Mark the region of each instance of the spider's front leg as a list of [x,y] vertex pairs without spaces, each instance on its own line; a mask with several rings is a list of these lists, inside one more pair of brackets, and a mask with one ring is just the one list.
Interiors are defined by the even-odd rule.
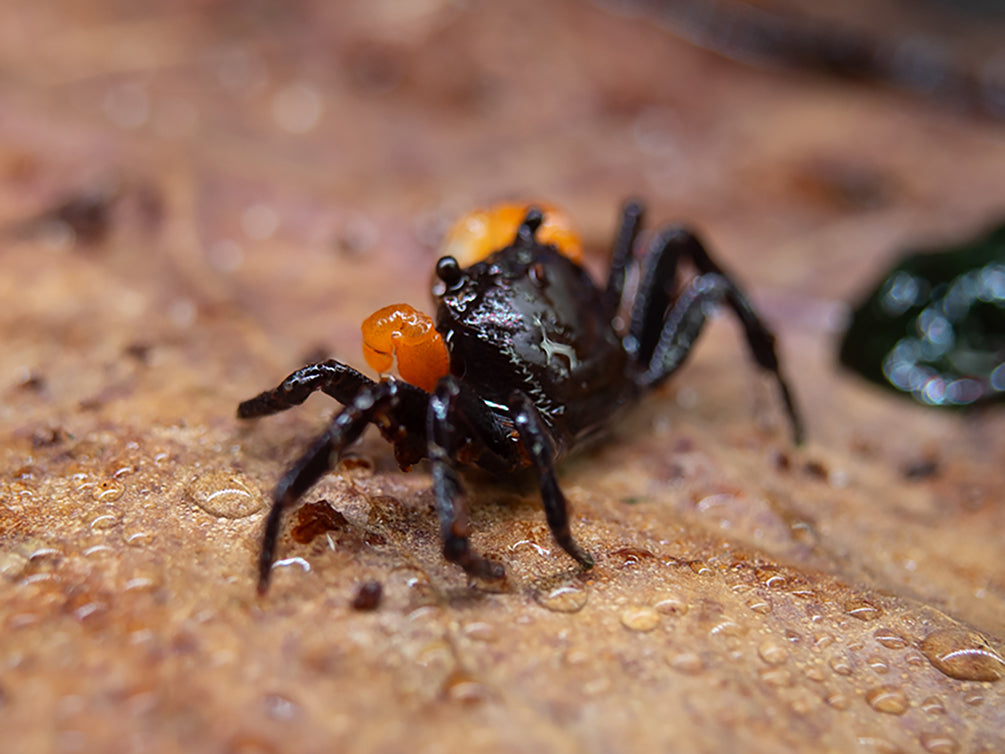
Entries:
[[[683,364],[706,321],[708,305],[725,302],[739,319],[752,355],[759,366],[774,376],[791,426],[794,442],[799,445],[803,438],[803,425],[790,388],[781,370],[775,347],[775,338],[732,277],[712,260],[696,236],[682,228],[672,228],[660,234],[646,259],[639,290],[632,311],[627,343],[643,370],[641,379],[646,387],[663,381]],[[689,259],[699,273],[675,300],[670,297],[677,285],[678,263],[683,258]]]
[[252,418],[273,414],[301,404],[313,393],[320,390],[334,398],[344,405],[348,404],[365,389],[373,389],[377,383],[351,367],[336,360],[329,360],[302,367],[285,378],[276,388],[266,391],[240,404],[237,411],[238,418]]
[[[566,500],[558,485],[554,467],[554,451],[551,437],[532,401],[518,390],[509,399],[511,426],[495,413],[468,387],[451,376],[441,379],[430,401],[427,417],[428,456],[431,460],[436,503],[440,518],[445,558],[464,568],[472,576],[488,580],[501,580],[505,575],[504,567],[473,552],[469,542],[470,526],[467,509],[463,502],[461,486],[454,467],[460,455],[476,457],[480,465],[514,471],[529,465],[537,475],[547,521],[554,538],[563,549],[586,569],[593,567],[594,560],[573,538],[570,531]],[[515,429],[519,445],[512,440]]]
[[[421,396],[421,406],[425,403],[426,394],[410,385],[394,381],[376,382],[368,381],[354,397],[345,399],[345,408],[336,415],[326,430],[283,476],[273,492],[272,505],[266,517],[259,560],[258,592],[263,595],[268,587],[283,513],[288,509],[336,463],[342,450],[357,440],[368,423],[379,423],[390,432],[401,435],[402,447],[410,447],[423,441],[421,421],[412,425],[409,420],[416,414],[417,397]],[[403,444],[412,437],[411,444]],[[396,442],[396,454],[400,450]]]
[[554,464],[554,446],[549,433],[535,405],[526,394],[518,391],[511,395],[509,403],[520,441],[538,477],[543,506],[548,524],[553,536],[560,546],[585,569],[589,570],[594,564],[594,558],[576,542],[570,531],[566,500],[558,484]]

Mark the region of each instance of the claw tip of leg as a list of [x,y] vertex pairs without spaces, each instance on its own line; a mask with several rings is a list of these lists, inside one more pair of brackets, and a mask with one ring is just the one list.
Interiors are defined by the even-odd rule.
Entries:
[[260,597],[264,597],[268,591],[269,585],[269,579],[268,575],[263,574],[258,580],[256,588],[257,595]]

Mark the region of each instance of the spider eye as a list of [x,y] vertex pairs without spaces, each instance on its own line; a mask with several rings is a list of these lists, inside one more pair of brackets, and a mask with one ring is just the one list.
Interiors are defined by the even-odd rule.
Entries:
[[447,289],[454,289],[460,284],[464,276],[464,274],[457,260],[452,256],[444,256],[437,262],[436,269],[436,275],[445,285]]

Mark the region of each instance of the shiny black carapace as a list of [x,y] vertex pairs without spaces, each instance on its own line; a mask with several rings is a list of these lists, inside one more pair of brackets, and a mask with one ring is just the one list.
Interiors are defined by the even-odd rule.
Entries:
[[[287,377],[279,386],[239,405],[239,418],[268,415],[302,403],[313,391],[322,390],[345,406],[318,440],[278,482],[267,518],[259,563],[259,593],[267,589],[282,515],[326,472],[342,450],[357,439],[367,424],[375,424],[394,449],[396,460],[404,470],[425,457],[430,460],[445,557],[475,577],[497,581],[505,575],[502,565],[479,556],[468,544],[468,517],[455,467],[471,462],[499,475],[530,467],[538,478],[547,521],[557,543],[585,569],[594,561],[570,533],[566,501],[556,481],[555,462],[648,390],[661,384],[682,365],[702,329],[711,305],[724,303],[738,316],[755,361],[775,376],[796,442],[801,441],[802,425],[792,394],[780,370],[773,337],[733,279],[712,260],[693,233],[674,227],[657,234],[639,260],[632,255],[642,218],[642,206],[630,201],[623,209],[605,287],[599,289],[578,261],[579,243],[559,211],[513,204],[467,216],[436,266],[436,324],[407,305],[385,307],[363,323],[364,352],[370,365],[385,373],[396,356],[402,379],[373,380],[335,359],[306,366]],[[627,270],[635,264],[640,268],[637,294],[632,302],[622,301]],[[679,266],[688,261],[695,272],[683,285]],[[502,227],[506,240],[493,244]],[[619,329],[621,311],[627,324]]]

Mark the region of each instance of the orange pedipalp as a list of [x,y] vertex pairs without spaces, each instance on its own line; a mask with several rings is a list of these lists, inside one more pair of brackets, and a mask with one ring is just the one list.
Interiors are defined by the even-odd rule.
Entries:
[[545,203],[503,203],[488,209],[475,210],[462,217],[447,234],[443,253],[455,257],[464,268],[513,243],[518,228],[530,207],[537,207],[544,214],[544,220],[537,233],[537,238],[540,243],[554,245],[565,256],[577,263],[581,263],[583,254],[582,243],[566,214],[552,205]]
[[396,358],[398,372],[402,379],[411,384],[431,392],[440,378],[449,373],[450,361],[446,347],[431,318],[407,304],[396,304],[384,307],[371,315],[362,323],[363,351],[366,361],[373,369],[382,374],[390,371]]

